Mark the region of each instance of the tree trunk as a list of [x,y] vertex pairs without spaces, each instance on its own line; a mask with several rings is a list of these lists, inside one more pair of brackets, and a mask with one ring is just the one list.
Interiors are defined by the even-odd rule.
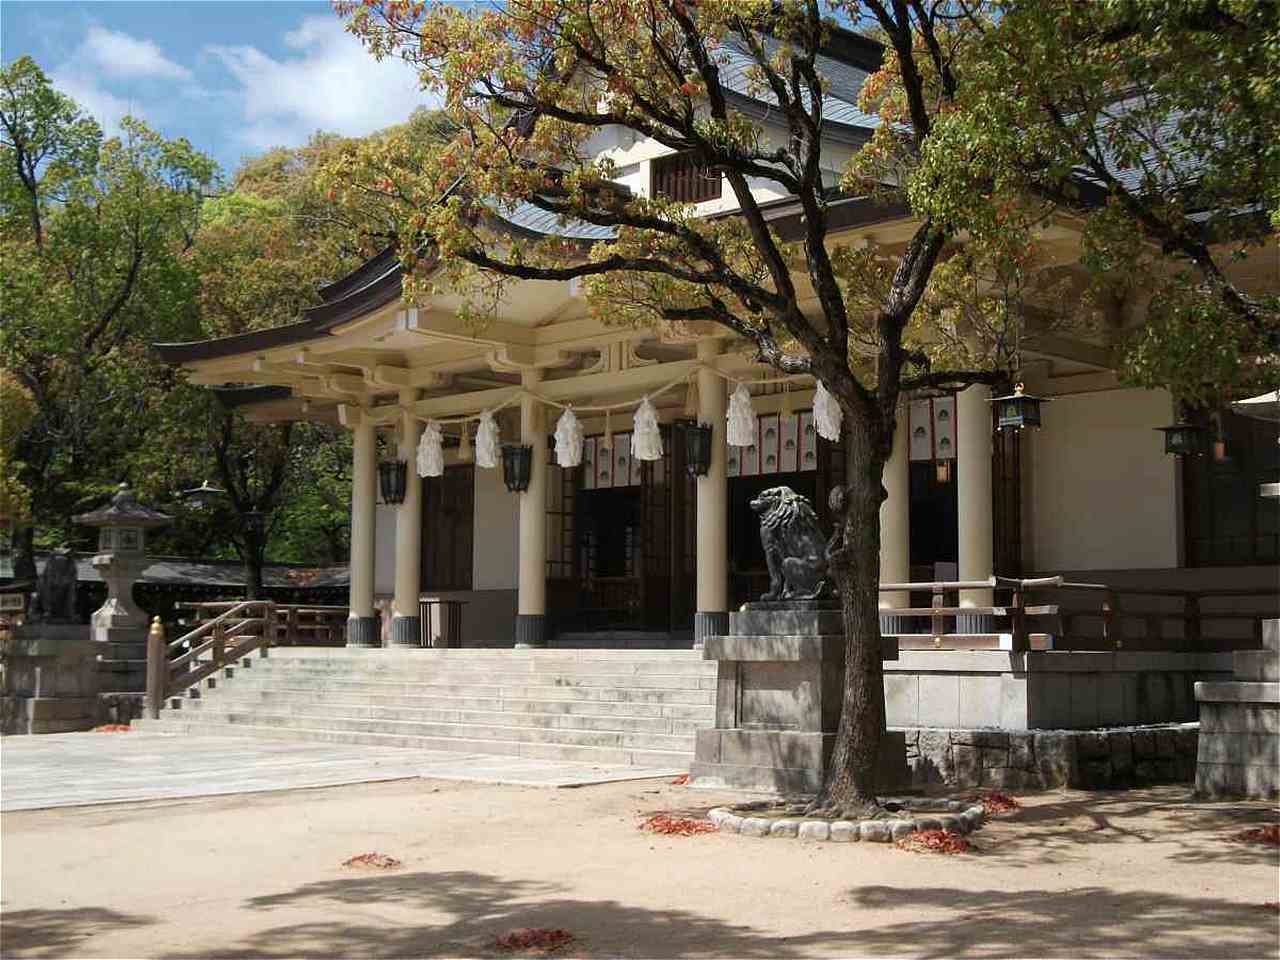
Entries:
[[18,581],[33,580],[37,579],[37,572],[34,543],[34,524],[24,524],[15,530],[13,536],[14,570],[14,578]]
[[838,524],[830,556],[830,571],[839,589],[845,634],[845,682],[841,718],[823,789],[813,807],[842,816],[858,816],[878,811],[876,785],[880,747],[885,728],[885,710],[880,641],[879,600],[880,506],[885,496],[882,484],[884,460],[872,425],[862,417],[845,416],[848,429],[846,482],[833,499]]
[[264,543],[251,532],[246,532],[242,558],[244,566],[245,580],[245,600],[256,600],[263,599],[263,570],[265,547]]

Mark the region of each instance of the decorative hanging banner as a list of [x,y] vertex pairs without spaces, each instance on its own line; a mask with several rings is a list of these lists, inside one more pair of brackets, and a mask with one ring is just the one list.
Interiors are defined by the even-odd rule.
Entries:
[[558,420],[554,434],[556,459],[559,466],[566,468],[577,467],[583,460],[584,434],[583,429],[572,409],[567,407]]
[[739,383],[731,396],[727,416],[727,441],[729,445],[737,447],[746,447],[755,445],[757,441],[757,423],[756,416],[751,404],[750,392],[744,383]]
[[634,427],[631,438],[631,451],[633,458],[637,460],[653,461],[662,460],[663,448],[656,410],[648,396],[644,396],[634,415]]
[[817,380],[813,401],[813,409],[816,429],[819,435],[828,441],[835,442],[839,441],[840,437],[843,415],[839,405],[833,395],[829,393],[822,381]]
[[500,454],[499,448],[500,442],[499,430],[492,413],[485,410],[480,416],[475,441],[475,461],[477,466],[488,469],[492,469],[498,466]]
[[417,472],[420,477],[440,477],[444,471],[443,440],[440,425],[433,421],[428,421],[424,428],[417,451]]
[[461,423],[460,441],[458,454],[459,458],[462,462],[470,462],[473,457],[473,453],[469,431],[469,424],[465,421]]

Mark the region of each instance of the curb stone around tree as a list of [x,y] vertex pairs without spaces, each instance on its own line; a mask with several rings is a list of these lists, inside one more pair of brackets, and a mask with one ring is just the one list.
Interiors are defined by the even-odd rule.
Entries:
[[[845,820],[808,819],[801,817],[752,817],[750,813],[777,808],[777,803],[764,801],[733,807],[717,807],[709,811],[708,818],[720,832],[740,834],[744,836],[793,838],[806,841],[855,842],[892,842],[920,831],[941,829],[954,834],[966,834],[981,828],[986,816],[984,808],[980,803],[968,805],[960,801],[918,800],[913,799],[893,801],[903,815],[897,819]],[[930,812],[910,817],[911,807]],[[947,812],[939,814],[938,807],[944,807]]]

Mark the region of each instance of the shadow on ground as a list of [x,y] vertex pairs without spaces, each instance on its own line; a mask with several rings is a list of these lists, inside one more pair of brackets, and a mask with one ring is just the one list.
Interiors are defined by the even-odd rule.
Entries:
[[1055,802],[1036,804],[997,819],[996,824],[977,834],[977,842],[985,852],[1011,867],[1037,866],[1085,856],[1090,846],[1120,843],[1157,843],[1174,848],[1164,855],[1177,864],[1273,864],[1280,868],[1280,849],[1264,844],[1232,841],[1233,834],[1280,820],[1280,810],[1262,803],[1195,802],[1186,788],[1172,787],[1138,793],[1119,791],[1072,795]]
[[157,922],[151,917],[130,915],[103,908],[79,907],[59,910],[39,909],[4,911],[0,918],[0,957],[47,958],[84,955],[76,949],[82,942],[117,929],[145,926]]
[[[649,910],[612,901],[565,898],[555,884],[506,880],[469,871],[442,873],[420,872],[315,882],[281,894],[249,899],[244,906],[252,912],[296,908],[336,914],[332,921],[275,925],[217,949],[171,954],[172,958],[223,957],[495,955],[494,937],[520,927],[562,927],[578,937],[568,953],[581,956],[700,957],[793,957],[834,954],[940,957],[949,956],[1086,956],[1237,957],[1275,954],[1276,914],[1253,906],[1143,892],[1118,894],[1100,887],[1054,893],[867,886],[853,888],[831,914],[831,929],[784,938],[687,910]],[[355,903],[422,912],[421,923],[352,923],[346,915]],[[911,908],[911,921],[883,923],[877,910]]]
[[1261,905],[1226,903],[1216,899],[1173,896],[1144,891],[1118,893],[1100,886],[1058,892],[983,890],[959,892],[952,888],[896,888],[884,886],[862,886],[849,891],[850,905],[865,909],[907,906],[919,912],[919,918],[861,930],[849,942],[859,954],[907,954],[927,958],[957,956],[986,957],[1017,956],[1060,957],[1273,957],[1280,951],[1276,912]]

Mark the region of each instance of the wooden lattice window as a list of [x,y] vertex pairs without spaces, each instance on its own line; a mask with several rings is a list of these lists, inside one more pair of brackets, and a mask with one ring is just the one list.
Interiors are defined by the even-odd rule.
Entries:
[[720,173],[701,166],[691,154],[678,153],[654,159],[651,163],[651,185],[653,194],[680,202],[697,203],[720,198],[722,194],[722,178]]

